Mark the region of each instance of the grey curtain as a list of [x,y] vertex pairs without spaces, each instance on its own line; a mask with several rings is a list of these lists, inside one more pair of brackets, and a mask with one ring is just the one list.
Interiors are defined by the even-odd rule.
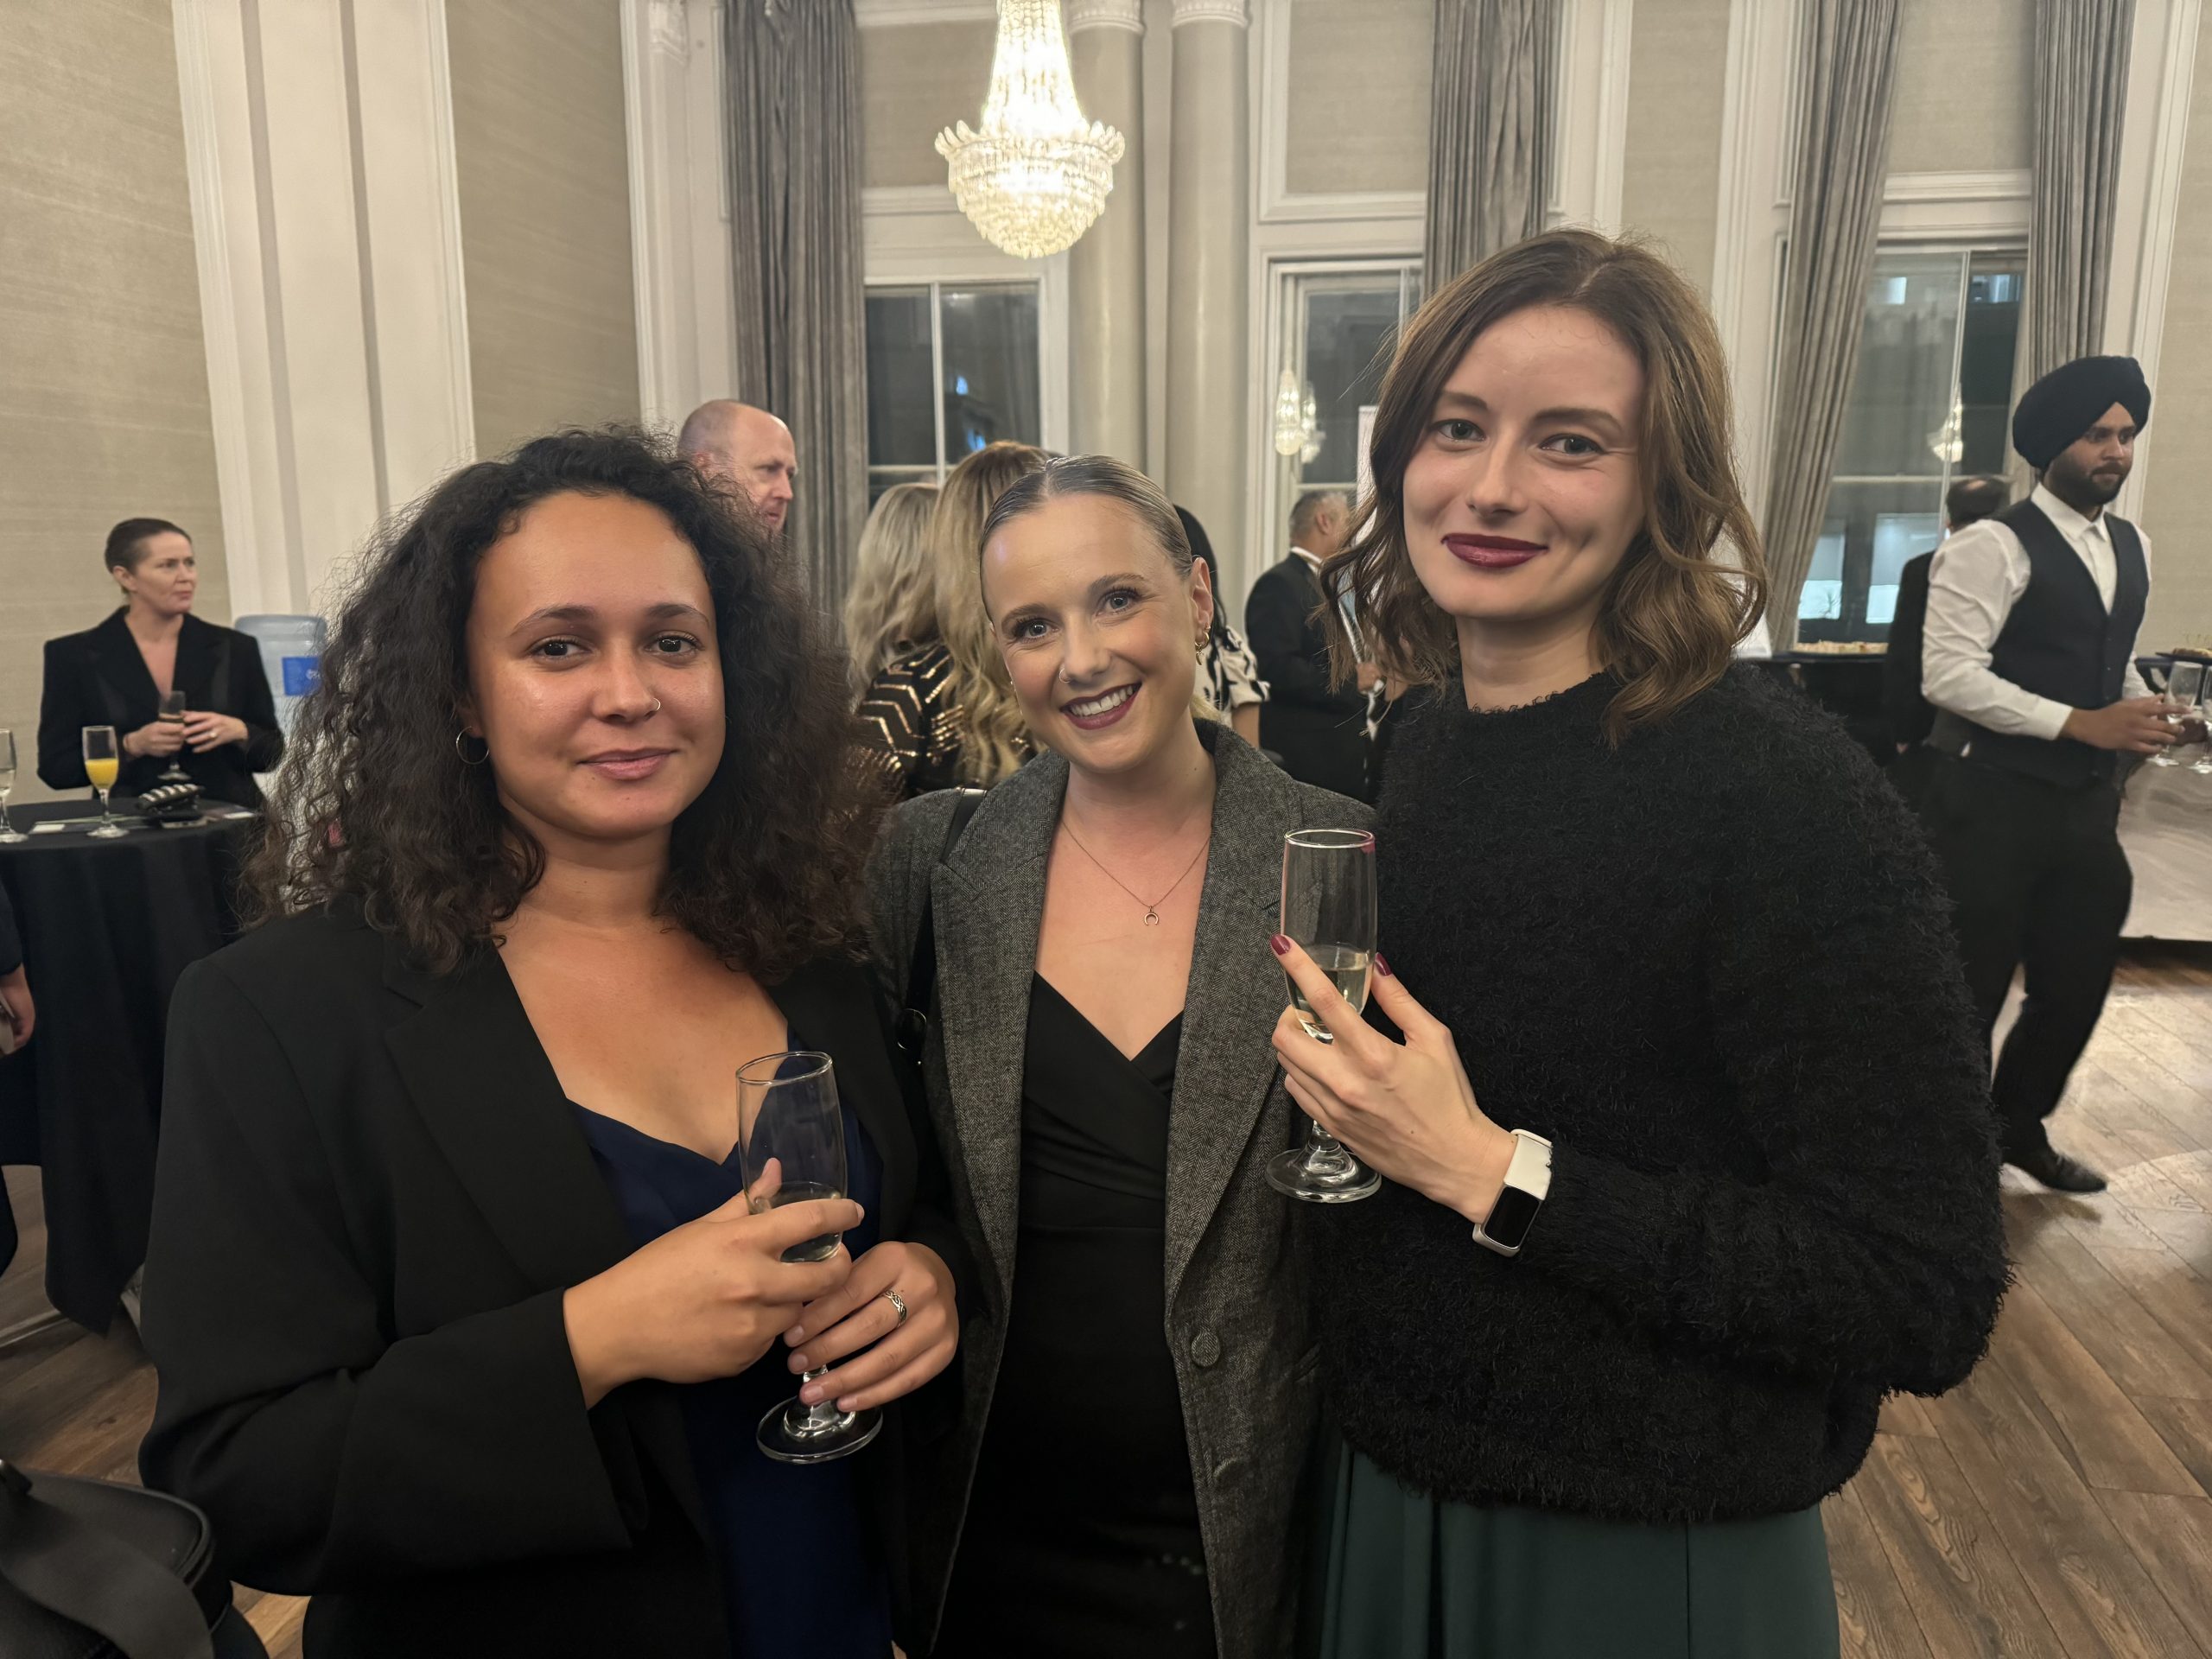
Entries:
[[1778,336],[1769,487],[1763,528],[1770,565],[1769,628],[1777,652],[1795,645],[1799,599],[1820,532],[1857,353],[1878,236],[1899,33],[1900,0],[1802,0],[1799,92],[1801,121]]
[[2101,349],[2107,298],[2111,244],[2135,0],[2037,0],[2034,22],[2036,72],[2031,223],[2024,309],[2021,389],[2050,368]]
[[731,0],[727,30],[732,249],[740,397],[778,414],[792,430],[800,476],[785,534],[791,553],[822,607],[842,603],[866,508],[866,353],[861,247],[861,161],[857,28],[853,0]]
[[1558,14],[1557,0],[1436,0],[1424,285],[1431,295],[1479,259],[1543,229],[1549,179]]

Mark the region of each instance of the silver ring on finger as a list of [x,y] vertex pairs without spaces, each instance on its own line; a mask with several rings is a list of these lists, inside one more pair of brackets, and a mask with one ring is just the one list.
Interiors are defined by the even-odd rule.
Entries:
[[910,1312],[907,1303],[895,1288],[890,1288],[880,1294],[882,1298],[888,1300],[895,1310],[898,1325],[902,1325],[906,1322]]

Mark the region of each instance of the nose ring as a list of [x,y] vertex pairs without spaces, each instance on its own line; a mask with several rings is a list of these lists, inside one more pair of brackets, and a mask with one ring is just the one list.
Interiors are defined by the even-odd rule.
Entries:
[[649,713],[657,714],[660,711],[663,706],[661,700],[657,698],[652,701]]

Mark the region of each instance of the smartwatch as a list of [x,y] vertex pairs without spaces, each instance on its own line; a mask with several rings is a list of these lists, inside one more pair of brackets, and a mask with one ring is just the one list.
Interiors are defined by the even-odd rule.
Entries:
[[1513,1129],[1517,1144],[1507,1172],[1504,1185],[1486,1222],[1472,1228],[1474,1242],[1508,1259],[1519,1255],[1530,1226],[1548,1194],[1551,1178],[1553,1143],[1529,1131]]

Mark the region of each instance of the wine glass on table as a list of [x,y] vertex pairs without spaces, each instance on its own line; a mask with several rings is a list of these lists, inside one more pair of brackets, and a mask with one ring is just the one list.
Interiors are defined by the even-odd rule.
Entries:
[[[1364,1012],[1378,926],[1373,835],[1359,830],[1306,830],[1289,832],[1285,838],[1280,929],[1319,967],[1357,1014]],[[1380,1189],[1381,1178],[1309,1118],[1303,1143],[1271,1159],[1266,1173],[1272,1186],[1289,1196],[1311,1203],[1340,1203],[1366,1198]],[[1319,1042],[1333,1042],[1334,1036],[1312,1009],[1294,980],[1290,980],[1290,996],[1306,1031]]]
[[0,728],[0,845],[27,842],[28,836],[14,830],[7,814],[7,803],[12,791],[17,765],[16,749],[13,731],[9,728]]
[[2202,677],[2203,682],[2201,698],[2192,715],[2200,730],[2208,734],[2200,741],[2196,756],[2190,764],[2190,769],[2195,774],[2212,776],[2212,670],[2207,670]]
[[116,730],[113,726],[86,726],[81,729],[82,753],[88,779],[99,795],[103,811],[99,824],[87,833],[93,838],[119,838],[127,832],[113,816],[110,805],[110,794],[118,778],[120,753]]
[[[181,688],[175,688],[161,695],[158,709],[158,720],[165,725],[174,725],[180,728],[184,725],[188,705],[188,695]],[[170,756],[168,764],[157,780],[162,783],[187,783],[192,780],[181,762],[184,749],[181,748]]]
[[2176,732],[2176,741],[2151,757],[2151,765],[2170,768],[2182,764],[2175,752],[2184,729],[2196,718],[2196,706],[2204,690],[2205,664],[2193,662],[2175,662],[2170,669],[2162,696],[2161,721]]
[[[804,1051],[774,1053],[750,1061],[738,1071],[740,1161],[752,1211],[757,1215],[791,1203],[846,1197],[847,1165],[842,1113],[830,1056]],[[805,1465],[848,1456],[871,1443],[881,1428],[880,1411],[843,1412],[830,1399],[810,1407],[795,1396],[772,1408],[760,1421],[756,1440],[764,1455],[779,1461]],[[781,1259],[790,1263],[819,1263],[836,1253],[842,1235],[831,1231],[785,1249]],[[801,1387],[821,1378],[828,1367],[805,1371]]]

